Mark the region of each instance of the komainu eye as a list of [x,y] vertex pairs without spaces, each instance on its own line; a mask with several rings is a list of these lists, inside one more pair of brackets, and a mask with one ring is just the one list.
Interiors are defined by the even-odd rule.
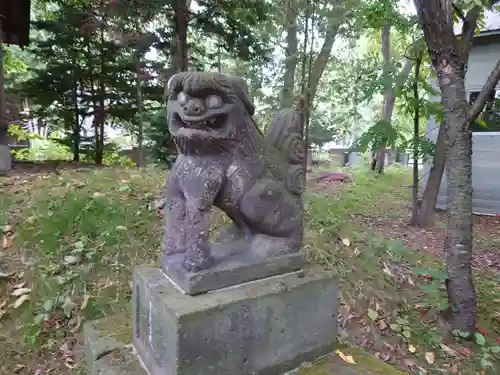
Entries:
[[177,101],[182,105],[186,104],[188,100],[188,96],[183,92],[180,92],[177,96]]
[[222,100],[219,96],[215,95],[209,95],[206,99],[206,104],[208,108],[213,108],[211,109],[220,108],[222,105]]

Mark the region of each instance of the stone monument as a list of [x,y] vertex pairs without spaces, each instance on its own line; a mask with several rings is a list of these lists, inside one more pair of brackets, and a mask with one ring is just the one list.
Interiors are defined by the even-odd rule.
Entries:
[[[161,269],[150,267],[136,267],[133,278],[133,345],[143,365],[151,375],[221,375],[280,374],[334,350],[337,330],[337,283],[321,267],[308,264],[302,251],[304,209],[303,204],[305,147],[302,140],[300,116],[291,108],[279,111],[264,135],[253,121],[254,108],[244,79],[220,73],[182,72],[173,76],[166,86],[168,127],[180,154],[167,178],[164,206],[165,232]],[[232,220],[232,225],[224,230],[213,243],[209,242],[209,218],[213,205],[223,211]],[[91,350],[87,350],[87,357],[92,357]]]

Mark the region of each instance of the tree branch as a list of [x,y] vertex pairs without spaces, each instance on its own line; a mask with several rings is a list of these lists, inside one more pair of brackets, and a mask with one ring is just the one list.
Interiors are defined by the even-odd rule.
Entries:
[[475,121],[478,116],[481,112],[492,90],[494,90],[500,80],[500,60],[499,60],[490,74],[486,82],[483,86],[481,91],[476,99],[470,108],[468,112],[468,120],[471,122]]
[[465,62],[468,60],[470,48],[472,44],[473,39],[477,25],[479,16],[481,11],[481,7],[475,6],[470,10],[468,11],[463,22],[462,29],[462,39],[459,44],[462,56]]
[[464,22],[466,21],[466,19],[465,15],[461,9],[457,5],[453,3],[453,5],[452,3],[453,8],[458,15],[460,19]]

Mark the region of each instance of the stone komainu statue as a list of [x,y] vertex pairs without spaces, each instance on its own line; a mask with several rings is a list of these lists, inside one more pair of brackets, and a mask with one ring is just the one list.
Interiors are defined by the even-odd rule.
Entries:
[[245,81],[241,78],[220,73],[194,72],[184,72],[174,75],[169,81],[166,88],[168,126],[178,150],[179,155],[168,177],[166,187],[166,215],[164,257],[184,252],[183,268],[187,271],[195,272],[211,267],[214,263],[209,244],[209,225],[211,207],[216,205],[234,222],[221,236],[221,242],[246,244],[244,251],[261,258],[273,257],[298,252],[301,246],[303,234],[303,209],[302,194],[304,187],[304,166],[305,150],[301,135],[300,115],[292,109],[285,109],[278,112],[264,136],[252,119],[254,111]]

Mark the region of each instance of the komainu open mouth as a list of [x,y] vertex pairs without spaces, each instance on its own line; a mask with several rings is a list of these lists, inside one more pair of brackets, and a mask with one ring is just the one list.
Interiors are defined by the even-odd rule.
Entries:
[[190,129],[208,132],[208,133],[213,132],[219,130],[225,126],[226,119],[226,115],[223,114],[206,118],[199,120],[191,120],[183,119],[177,112],[175,115],[176,122],[180,129],[181,128]]

